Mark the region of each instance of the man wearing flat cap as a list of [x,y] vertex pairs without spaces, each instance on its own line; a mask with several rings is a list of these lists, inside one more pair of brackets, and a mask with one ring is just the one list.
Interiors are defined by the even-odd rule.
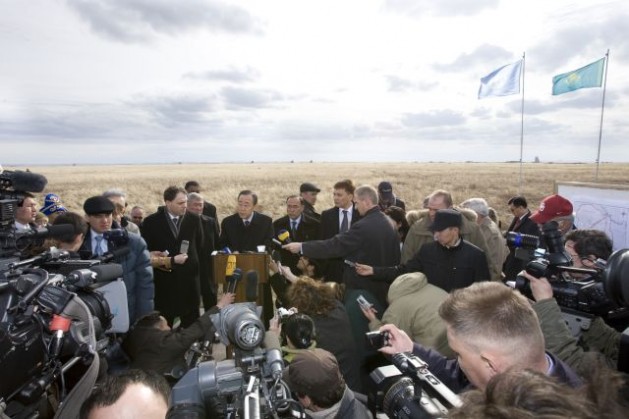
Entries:
[[321,190],[313,184],[308,182],[300,184],[300,197],[303,199],[304,207],[303,213],[319,221],[320,221],[321,215],[315,211],[314,205],[317,199],[317,195]]
[[433,234],[434,241],[423,245],[419,251],[406,263],[389,267],[374,267],[356,263],[356,272],[360,275],[374,275],[374,278],[391,281],[400,275],[411,272],[422,272],[428,277],[428,282],[449,292],[454,289],[466,287],[477,281],[489,280],[490,276],[487,261],[485,254],[481,249],[461,238],[460,231],[462,220],[462,216],[460,212],[454,209],[443,209],[436,211],[434,220],[429,227]]
[[296,396],[299,402],[305,409],[310,418],[366,419],[372,417],[366,406],[356,399],[355,395],[347,386],[340,372],[336,358],[329,352],[322,349],[316,348],[299,352],[288,367],[287,380],[289,387]]
[[[114,257],[113,262],[121,264],[123,271],[123,280],[126,286],[129,311],[129,318],[130,324],[144,315],[154,310],[154,293],[153,272],[146,243],[141,236],[134,234],[128,234],[128,243],[124,246],[129,248],[129,252]],[[79,251],[82,259],[88,259],[99,258],[110,253],[113,249],[113,245],[102,234],[112,229],[114,205],[109,199],[103,196],[93,196],[84,202],[84,209],[89,228]]]

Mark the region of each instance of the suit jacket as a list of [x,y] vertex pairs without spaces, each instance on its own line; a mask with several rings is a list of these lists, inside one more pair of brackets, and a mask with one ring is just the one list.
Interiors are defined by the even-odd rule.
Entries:
[[309,216],[310,217],[320,221],[321,217],[321,214],[317,213],[313,205],[308,202],[304,200],[303,202],[304,204],[304,209],[303,213]]
[[[507,280],[512,280],[516,277],[518,273],[524,269],[527,262],[516,257],[516,248],[508,244],[509,252],[503,266],[503,271]],[[530,219],[531,213],[530,211],[524,215],[520,224],[516,227],[516,225],[518,218],[514,217],[506,233],[513,232],[523,234],[534,235],[541,238],[541,232],[538,225],[534,221]]]
[[[146,243],[140,235],[132,233],[128,234],[129,239],[128,243],[129,253],[114,258],[113,262],[121,264],[123,271],[123,279],[126,289],[130,324],[133,324],[137,319],[154,310],[154,297],[155,291],[153,277],[153,270],[151,266],[150,257]],[[82,259],[93,259],[91,244],[91,229],[89,229],[79,250],[79,253]]]
[[[278,236],[281,230],[289,231],[291,240],[295,242],[302,242],[319,239],[320,223],[319,221],[302,213],[301,220],[295,232],[291,231],[290,220],[287,215],[278,219],[273,222],[274,233],[274,237]],[[300,256],[298,255],[282,249],[281,252],[281,263],[285,266],[290,267],[292,272],[297,274],[297,263]]]
[[199,277],[202,270],[210,270],[210,255],[205,252],[206,247],[201,216],[190,213],[185,214],[179,224],[179,229],[176,237],[171,228],[168,212],[162,206],[157,212],[146,217],[142,226],[141,231],[150,251],[168,251],[171,257],[179,254],[182,241],[186,239],[189,243],[187,261],[181,265],[172,263],[172,268],[170,272],[155,268],[155,285],[156,289],[155,302],[156,309],[162,312],[167,319],[190,313],[195,309],[198,315],[200,288]]
[[220,244],[220,248],[228,247],[233,251],[240,251],[238,252],[250,251],[257,252],[257,245],[263,245],[269,248],[272,242],[273,234],[273,230],[272,219],[268,216],[255,211],[249,227],[245,227],[243,222],[237,213],[231,215],[223,219],[221,225]]
[[[325,240],[333,237],[339,233],[341,218],[341,213],[338,207],[333,207],[323,211],[321,215],[320,236],[321,240]],[[325,273],[325,277],[326,281],[342,282],[342,280],[344,267],[342,258],[333,258],[328,261],[328,264]],[[360,220],[360,215],[354,205],[350,227]]]
[[367,290],[382,302],[383,306],[387,306],[386,299],[389,286],[389,282],[371,277],[359,276],[354,269],[343,263],[343,259],[375,266],[390,266],[399,264],[400,256],[399,237],[386,216],[376,206],[371,209],[345,233],[340,233],[329,239],[306,242],[302,243],[302,252],[307,257],[324,259],[329,258],[339,258],[344,268],[343,281],[348,289],[363,289]]
[[213,275],[213,271],[211,253],[218,248],[219,237],[218,224],[214,218],[204,215],[200,215],[203,228],[203,249],[202,254],[210,259],[210,263],[200,265],[200,288],[204,307],[207,311],[216,304],[217,288],[216,281]]
[[[211,218],[213,218],[215,223],[217,232],[219,231],[219,225],[216,206],[206,201],[204,201],[203,212],[202,214]],[[216,240],[215,243],[218,244],[218,240]]]

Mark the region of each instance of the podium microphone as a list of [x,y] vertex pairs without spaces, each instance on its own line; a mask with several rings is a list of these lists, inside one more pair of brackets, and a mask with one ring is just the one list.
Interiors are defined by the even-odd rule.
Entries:
[[258,272],[254,270],[249,270],[246,275],[246,290],[245,292],[246,300],[250,302],[256,302],[258,295],[258,284],[259,280],[258,276]]
[[278,234],[278,238],[282,244],[288,244],[292,242],[291,237],[290,239],[290,234],[287,230],[283,229],[284,230],[280,230]]

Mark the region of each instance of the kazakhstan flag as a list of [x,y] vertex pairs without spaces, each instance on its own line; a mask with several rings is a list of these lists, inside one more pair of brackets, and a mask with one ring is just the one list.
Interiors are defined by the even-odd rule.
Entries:
[[586,66],[573,71],[554,76],[552,81],[553,85],[552,92],[553,95],[558,95],[583,88],[597,87],[601,87],[603,78],[603,74],[605,63],[605,57],[599,60]]

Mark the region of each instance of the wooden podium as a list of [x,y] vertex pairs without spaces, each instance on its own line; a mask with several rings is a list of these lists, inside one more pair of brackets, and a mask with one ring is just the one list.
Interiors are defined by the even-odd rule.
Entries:
[[236,288],[236,293],[235,302],[247,302],[246,295],[247,272],[252,270],[258,273],[258,288],[256,304],[264,307],[264,301],[263,299],[265,287],[268,287],[268,277],[269,255],[265,253],[244,253],[242,254],[218,254],[213,256],[213,271],[216,284],[220,286],[225,284],[226,269],[229,256],[236,258],[236,268],[242,269],[242,277]]

